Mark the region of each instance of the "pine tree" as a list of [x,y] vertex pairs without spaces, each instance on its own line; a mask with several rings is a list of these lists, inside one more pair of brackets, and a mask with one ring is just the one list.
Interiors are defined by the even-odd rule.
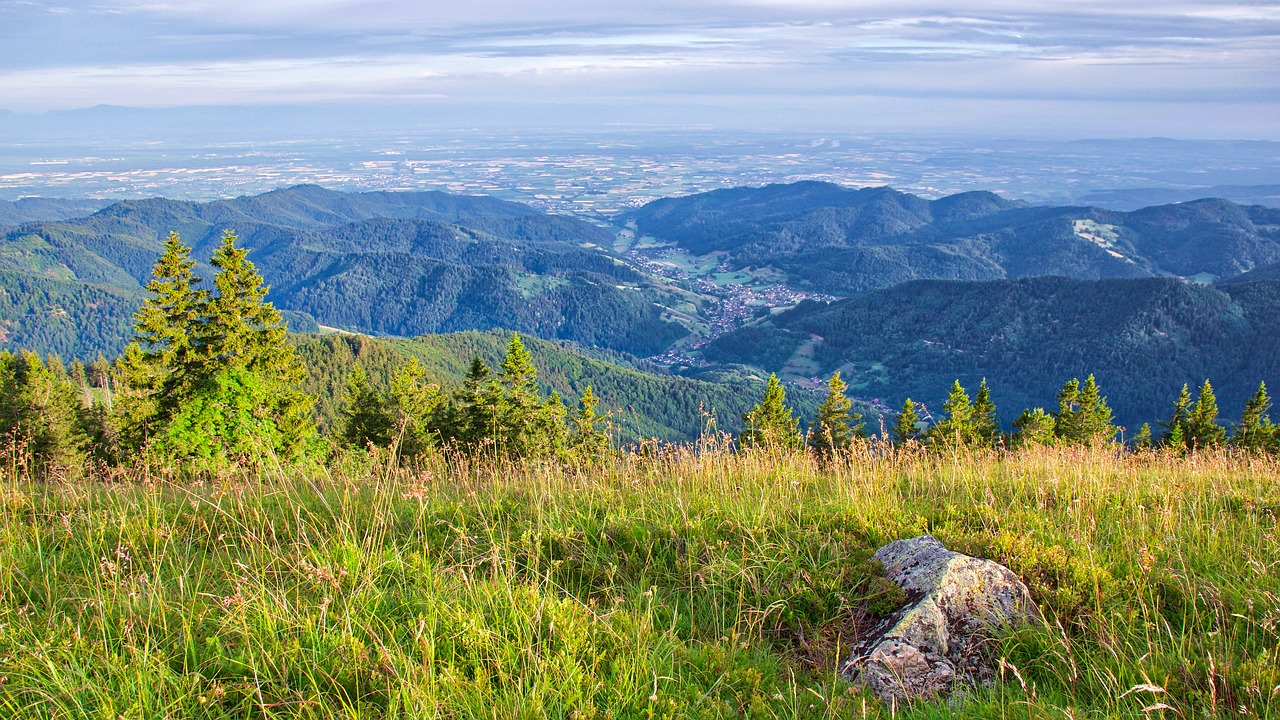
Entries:
[[453,430],[454,438],[464,446],[474,451],[482,447],[493,448],[499,441],[498,433],[501,392],[492,376],[490,368],[476,355],[464,378],[462,387],[457,399],[457,417],[456,426]]
[[842,380],[839,372],[835,372],[828,381],[827,386],[828,393],[823,403],[818,409],[816,419],[810,429],[807,442],[821,457],[829,458],[848,450],[854,437],[864,437],[865,423],[851,424],[861,418],[861,414],[850,412],[851,402],[843,393],[847,386]]
[[581,396],[578,406],[573,412],[570,421],[569,446],[570,451],[576,458],[588,462],[598,460],[610,454],[612,447],[607,418],[602,418],[597,414],[598,400],[594,394],[592,387],[588,385]]
[[762,400],[743,416],[745,426],[739,437],[739,445],[744,448],[758,448],[768,450],[792,450],[802,448],[803,440],[799,431],[799,422],[791,408],[786,405],[785,391],[776,374],[770,374]]
[[166,422],[180,405],[190,400],[203,375],[201,330],[209,309],[209,293],[199,288],[201,281],[194,273],[195,261],[190,258],[190,248],[181,242],[177,233],[170,233],[163,254],[156,263],[146,289],[149,294],[135,315],[135,341],[141,351],[141,358],[131,358],[131,382],[148,388],[154,396],[149,408],[131,408],[131,413],[150,412],[155,416],[143,419],[146,425]]
[[357,364],[349,375],[344,407],[341,413],[342,426],[341,437],[348,446],[361,449],[371,445],[378,447],[388,447],[394,439],[395,421],[382,394],[369,383],[365,370]]
[[921,436],[921,432],[918,427],[920,418],[914,402],[909,397],[904,403],[892,430],[892,441],[899,445],[918,440]]
[[289,460],[299,458],[315,434],[309,411],[314,400],[300,390],[306,370],[286,339],[286,327],[276,309],[265,300],[267,289],[243,249],[235,247],[235,234],[227,232],[210,262],[218,271],[214,279],[216,296],[197,289],[188,249],[172,234],[155,272],[150,296],[137,316],[137,339],[117,364],[117,375],[126,388],[117,415],[122,438],[141,450],[143,442],[165,456],[194,459],[207,466],[234,461],[240,457],[270,452]]
[[1164,444],[1171,447],[1178,446],[1185,448],[1186,440],[1186,424],[1189,418],[1192,404],[1188,384],[1183,385],[1179,397],[1175,402],[1174,408],[1169,420],[1160,423],[1165,430],[1161,439]]
[[524,346],[518,334],[514,334],[501,365],[499,380],[503,390],[502,402],[499,411],[500,426],[499,431],[502,452],[515,457],[527,457],[538,454],[549,438],[538,437],[545,429],[545,423],[540,422],[539,416],[546,411],[537,385],[537,373],[530,354]]
[[1221,444],[1225,438],[1225,430],[1216,423],[1219,412],[1210,382],[1206,379],[1195,403],[1191,409],[1184,427],[1185,442],[1193,449],[1214,447]]
[[12,443],[11,450],[20,451],[25,459],[42,468],[70,468],[83,464],[88,450],[88,439],[77,391],[64,371],[59,374],[60,360],[51,356],[46,364],[36,353],[24,350],[15,356],[6,351],[0,352],[0,443]]
[[399,437],[399,453],[401,457],[416,457],[426,453],[436,446],[438,430],[437,414],[444,400],[437,386],[422,383],[425,373],[416,357],[411,357],[408,363],[393,376],[390,386],[389,405]]
[[974,421],[974,408],[966,391],[956,379],[943,409],[947,416],[932,427],[927,435],[932,443],[948,445],[969,445],[976,439],[976,427]]
[[1058,438],[1067,444],[1086,445],[1112,440],[1118,430],[1112,423],[1112,412],[1101,394],[1092,373],[1082,387],[1077,378],[1065,384],[1058,394],[1059,408],[1055,423],[1055,432]]
[[1012,422],[1015,429],[1013,444],[1017,447],[1024,447],[1050,445],[1056,441],[1057,437],[1056,431],[1057,419],[1042,408],[1026,409]]
[[1267,393],[1265,382],[1261,382],[1257,391],[1247,402],[1239,422],[1236,426],[1232,439],[1233,445],[1250,450],[1266,450],[1271,445],[1277,431],[1268,414],[1272,402]]
[[1131,442],[1132,446],[1137,450],[1148,450],[1154,447],[1154,441],[1149,423],[1143,423],[1138,432],[1133,438]]
[[973,402],[973,423],[975,439],[981,444],[989,447],[996,445],[1000,437],[999,422],[997,418],[997,409],[990,396],[990,390],[984,377]]

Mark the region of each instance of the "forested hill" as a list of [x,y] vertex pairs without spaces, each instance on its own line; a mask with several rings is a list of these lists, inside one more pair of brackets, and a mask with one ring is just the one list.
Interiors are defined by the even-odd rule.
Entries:
[[[160,199],[120,202],[82,219],[24,224],[0,236],[0,267],[9,299],[0,298],[0,345],[86,356],[119,352],[125,335],[114,330],[126,322],[170,231],[178,231],[200,261],[206,259],[225,229],[233,229],[272,289],[270,299],[280,308],[312,316],[321,324],[357,331],[407,336],[453,330],[505,328],[645,355],[659,352],[688,331],[664,315],[670,292],[610,254],[612,235],[599,227],[571,218],[547,215],[517,203],[431,192],[345,194],[308,185],[207,204]],[[41,286],[41,296],[12,292],[21,283]],[[198,273],[210,278],[209,267],[200,265]]]
[[1280,210],[1210,199],[1123,212],[1087,207],[1028,207],[987,192],[969,192],[931,201],[886,187],[855,189],[819,182],[719,190],[685,197],[655,200],[628,215],[641,235],[676,244],[694,254],[724,253],[729,267],[773,267],[784,272],[794,286],[849,296],[915,279],[975,280],[1054,275],[1082,278],[1181,276],[1208,280],[1233,276],[1280,260]]
[[0,200],[0,228],[7,226],[15,226],[26,222],[60,220],[85,216],[104,207],[110,202],[102,200],[46,198],[33,197],[10,201]]
[[972,391],[985,376],[1006,423],[1026,407],[1052,407],[1055,392],[1068,379],[1095,374],[1119,421],[1133,429],[1141,423],[1166,417],[1182,385],[1211,379],[1226,417],[1236,417],[1261,380],[1280,388],[1280,281],[1211,286],[1172,279],[1081,281],[1062,277],[982,282],[917,281],[827,305],[810,302],[720,338],[702,349],[707,361],[752,365],[777,372],[800,367],[805,375],[842,370],[854,395],[880,398],[897,407],[907,396],[938,411],[956,377]]
[[[558,392],[566,404],[572,407],[589,384],[601,402],[599,413],[611,413],[614,426],[622,439],[655,438],[670,441],[691,441],[709,428],[735,433],[742,429],[742,417],[759,399],[765,385],[761,379],[746,378],[709,382],[646,371],[634,366],[631,359],[605,352],[587,351],[569,344],[525,338],[525,346],[533,357],[542,388]],[[448,391],[458,388],[473,358],[479,356],[491,367],[498,367],[511,338],[511,332],[468,332],[427,336],[411,339],[377,339],[353,335],[297,336],[293,339],[309,371],[306,391],[319,397],[316,412],[322,431],[332,428],[342,403],[349,373],[357,364],[365,370],[374,386],[384,391],[397,370],[415,356],[426,372],[425,379]],[[820,397],[797,389],[788,399],[802,417],[812,419]],[[714,413],[715,425],[708,423]]]

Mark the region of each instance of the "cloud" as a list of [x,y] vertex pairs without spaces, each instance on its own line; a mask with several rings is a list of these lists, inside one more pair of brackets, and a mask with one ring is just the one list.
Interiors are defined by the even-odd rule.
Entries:
[[1280,10],[1270,4],[1173,0],[1158,6],[1133,0],[1057,2],[972,1],[959,12],[940,12],[935,2],[850,2],[846,0],[736,0],[612,3],[584,0],[434,2],[327,0],[183,0],[103,0],[63,4],[64,13],[21,0],[0,1],[0,107],[27,111],[108,103],[139,106],[382,100],[413,98],[502,98],[510,102],[686,102],[703,96],[728,107],[754,106],[770,94],[814,110],[832,107],[832,98],[861,97],[1110,103],[1274,103],[1280,101]]

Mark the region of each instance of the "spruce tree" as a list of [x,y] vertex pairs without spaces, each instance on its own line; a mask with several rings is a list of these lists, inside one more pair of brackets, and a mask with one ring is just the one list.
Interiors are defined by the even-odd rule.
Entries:
[[1168,421],[1160,422],[1165,431],[1162,435],[1161,439],[1164,444],[1171,447],[1178,446],[1185,448],[1186,442],[1186,424],[1189,419],[1192,403],[1188,385],[1184,384],[1174,405],[1173,411]]
[[1077,378],[1070,381],[1058,392],[1059,408],[1055,423],[1055,435],[1066,444],[1087,445],[1111,440],[1119,430],[1112,423],[1112,412],[1101,394],[1095,379],[1091,373],[1082,387]]
[[190,256],[191,249],[181,242],[177,233],[170,233],[163,253],[154,267],[146,288],[148,295],[135,315],[135,340],[142,356],[131,358],[128,367],[133,386],[146,388],[150,397],[144,407],[127,408],[130,414],[151,413],[153,417],[139,418],[146,426],[166,422],[179,406],[191,399],[203,375],[201,332],[209,310],[209,294],[199,287],[201,280],[194,274],[195,262]]
[[1000,437],[999,422],[997,418],[997,409],[990,396],[990,391],[986,379],[983,378],[973,404],[973,419],[974,435],[978,443],[987,446],[995,446]]
[[594,393],[592,387],[588,384],[570,418],[569,449],[572,455],[580,460],[590,462],[606,457],[612,450],[612,443],[609,432],[608,419],[600,416],[597,412],[599,402]]
[[1057,419],[1042,408],[1025,409],[1013,422],[1014,429],[1013,444],[1017,447],[1025,447],[1049,445],[1053,444],[1057,438],[1056,429]]
[[947,416],[932,427],[928,434],[929,440],[934,443],[946,445],[969,445],[976,439],[976,427],[974,421],[974,408],[966,391],[956,379],[943,408]]
[[799,422],[791,408],[786,405],[785,391],[776,374],[770,374],[762,400],[743,416],[745,426],[738,439],[741,447],[771,450],[792,450],[802,448],[803,440],[799,431]]
[[1271,404],[1271,400],[1267,393],[1265,382],[1262,382],[1254,395],[1249,398],[1243,411],[1240,422],[1236,426],[1232,440],[1235,446],[1251,450],[1264,450],[1269,448],[1276,433],[1276,428],[1272,423],[1268,414]]
[[898,415],[892,431],[892,442],[899,445],[920,439],[921,433],[919,429],[920,418],[914,402],[909,397],[904,403],[902,409]]
[[454,438],[464,446],[474,451],[484,446],[492,450],[499,440],[498,435],[501,392],[492,376],[490,369],[480,357],[475,356],[464,378],[457,400],[458,407],[456,425],[453,429]]
[[416,357],[410,357],[410,361],[391,378],[389,405],[400,440],[399,453],[401,457],[417,457],[430,451],[437,444],[437,415],[444,399],[437,386],[423,383],[425,372]]
[[156,270],[150,296],[137,316],[137,338],[117,364],[117,375],[126,387],[117,416],[124,427],[121,435],[140,449],[144,443],[166,456],[192,459],[208,466],[269,452],[290,460],[300,457],[315,431],[309,413],[314,400],[300,390],[306,371],[286,337],[286,327],[276,309],[265,300],[267,288],[243,249],[235,246],[235,234],[227,232],[210,263],[217,269],[212,296],[196,288],[188,249],[172,234]]
[[842,380],[839,372],[834,372],[827,384],[828,393],[823,403],[818,409],[816,418],[809,432],[807,442],[821,457],[828,458],[848,450],[854,437],[864,437],[864,423],[851,424],[861,419],[861,414],[850,412],[851,402],[843,393],[847,386]]
[[1148,450],[1155,446],[1150,424],[1144,422],[1136,435],[1132,438],[1131,443],[1135,450]]
[[514,334],[501,365],[499,380],[503,390],[502,402],[499,411],[500,426],[499,431],[502,452],[515,457],[527,457],[539,453],[549,438],[538,436],[546,430],[546,423],[540,420],[540,416],[546,412],[537,384],[537,373],[530,354],[524,346],[518,334]]
[[341,436],[346,445],[359,449],[369,446],[386,447],[394,440],[395,420],[382,393],[371,385],[364,369],[357,364],[349,375],[344,407],[341,412]]
[[1219,412],[1210,382],[1206,379],[1195,403],[1191,409],[1184,427],[1184,440],[1191,449],[1216,447],[1222,443],[1225,438],[1225,430],[1216,423]]
[[77,392],[64,371],[57,372],[62,362],[52,355],[47,363],[33,352],[22,350],[16,356],[5,351],[0,354],[0,443],[12,443],[11,448],[37,467],[66,469],[83,464],[89,448],[89,438],[85,430],[83,411]]

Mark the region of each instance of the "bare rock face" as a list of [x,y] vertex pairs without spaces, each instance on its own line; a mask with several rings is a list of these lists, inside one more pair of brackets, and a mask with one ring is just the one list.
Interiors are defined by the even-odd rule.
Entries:
[[1040,617],[1026,587],[1011,571],[998,563],[949,551],[933,536],[924,535],[894,542],[880,549],[873,557],[883,565],[885,575],[906,592],[910,603],[881,623],[855,647],[849,660],[841,667],[841,673],[866,686],[884,701],[948,696],[958,683],[976,684],[989,682],[993,674],[989,657],[982,645],[1002,633]]

